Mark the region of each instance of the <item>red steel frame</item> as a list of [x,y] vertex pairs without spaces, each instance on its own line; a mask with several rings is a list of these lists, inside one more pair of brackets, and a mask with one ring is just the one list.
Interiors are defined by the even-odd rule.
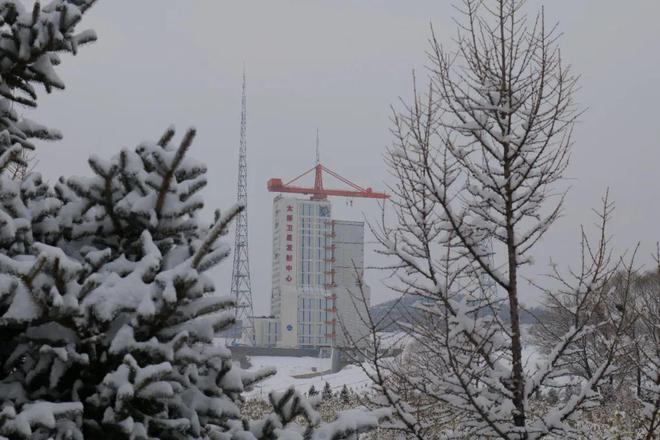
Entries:
[[[288,182],[284,184],[280,178],[272,178],[268,180],[267,185],[268,191],[272,192],[289,193],[308,194],[312,195],[312,200],[325,200],[329,196],[334,196],[356,198],[363,198],[386,199],[390,197],[387,194],[373,191],[372,188],[363,188],[343,177],[319,163],[314,167]],[[323,185],[323,172],[328,174],[347,185],[353,189],[348,190],[334,189],[326,189]],[[314,188],[297,186],[291,185],[311,172],[315,171],[315,181]]]

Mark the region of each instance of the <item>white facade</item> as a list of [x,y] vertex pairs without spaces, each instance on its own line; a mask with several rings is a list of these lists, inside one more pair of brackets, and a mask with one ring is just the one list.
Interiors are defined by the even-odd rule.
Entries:
[[279,334],[279,328],[280,322],[279,318],[269,317],[253,317],[254,333],[253,345],[261,347],[276,347]]
[[343,339],[337,313],[342,323],[350,323],[349,331],[359,325],[355,310],[348,294],[349,289],[359,297],[359,290],[356,291],[355,263],[359,273],[363,272],[364,226],[362,222],[341,222],[331,220],[331,202],[299,199],[277,196],[273,204],[273,251],[271,312],[279,321],[278,347],[307,347],[332,346],[334,338]]
[[364,275],[364,222],[342,221],[333,221],[334,235],[334,272],[335,286],[333,290],[336,296],[337,322],[336,326],[337,332],[336,342],[339,347],[359,343],[367,334],[367,328],[364,321],[367,317],[367,308],[370,303],[370,288],[362,282]]

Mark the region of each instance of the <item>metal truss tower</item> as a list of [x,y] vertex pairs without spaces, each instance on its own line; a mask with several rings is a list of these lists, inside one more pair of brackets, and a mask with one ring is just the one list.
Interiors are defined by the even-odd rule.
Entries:
[[248,243],[247,167],[246,110],[246,84],[245,71],[243,74],[241,120],[237,196],[237,202],[246,207],[237,217],[235,225],[235,236],[234,257],[231,288],[231,295],[235,298],[236,304],[235,312],[236,324],[236,331],[233,335],[235,344],[238,340],[248,344],[252,344],[254,335],[252,294],[250,277]]

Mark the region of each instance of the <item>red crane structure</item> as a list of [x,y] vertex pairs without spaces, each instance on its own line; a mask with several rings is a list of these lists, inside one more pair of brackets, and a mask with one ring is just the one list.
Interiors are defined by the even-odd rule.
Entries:
[[[272,192],[306,194],[310,194],[312,200],[325,200],[329,196],[334,196],[354,198],[363,198],[386,199],[390,197],[387,194],[373,191],[371,187],[365,188],[361,187],[324,166],[318,162],[314,167],[288,182],[284,184],[281,178],[272,178],[268,180],[267,185],[268,191]],[[335,178],[350,187],[352,189],[326,189],[323,185],[323,172]],[[295,182],[314,171],[315,177],[314,187],[305,187],[293,185]]]

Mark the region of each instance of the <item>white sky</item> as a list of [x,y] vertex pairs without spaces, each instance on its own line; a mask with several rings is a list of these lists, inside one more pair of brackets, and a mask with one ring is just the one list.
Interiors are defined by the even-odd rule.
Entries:
[[[449,1],[431,0],[334,0],[221,1],[217,0],[99,0],[82,25],[96,29],[100,42],[83,49],[76,58],[65,57],[59,72],[68,89],[42,98],[39,109],[25,115],[64,132],[64,141],[39,148],[37,169],[53,181],[60,175],[89,173],[85,159],[91,154],[112,155],[143,140],[157,138],[168,125],[175,124],[181,133],[193,124],[200,131],[191,153],[208,162],[210,183],[205,192],[209,215],[214,207],[229,207],[235,199],[239,129],[241,73],[244,62],[248,73],[249,220],[255,313],[266,313],[269,308],[271,252],[271,195],[264,189],[268,177],[292,178],[313,165],[315,133],[320,128],[322,163],[359,184],[383,189],[388,177],[381,155],[390,143],[390,105],[409,95],[411,70],[424,68],[430,22],[440,38],[449,45],[455,28]],[[612,230],[618,250],[631,248],[640,240],[645,261],[660,236],[659,138],[660,68],[660,2],[654,0],[619,1],[615,0],[557,0],[545,2],[548,21],[561,21],[563,57],[582,77],[578,99],[588,110],[577,127],[568,183],[572,186],[563,217],[536,250],[536,271],[544,273],[549,256],[563,265],[576,260],[579,223],[591,224],[590,212],[609,185],[618,209]],[[351,208],[340,198],[334,201],[335,216],[348,219],[375,218],[375,202],[355,200]],[[215,273],[219,291],[230,290],[231,261],[225,261]],[[369,273],[368,278],[376,303],[390,296],[380,284],[381,273]],[[367,264],[380,262],[369,250]],[[528,300],[535,298],[533,292],[524,292]]]

